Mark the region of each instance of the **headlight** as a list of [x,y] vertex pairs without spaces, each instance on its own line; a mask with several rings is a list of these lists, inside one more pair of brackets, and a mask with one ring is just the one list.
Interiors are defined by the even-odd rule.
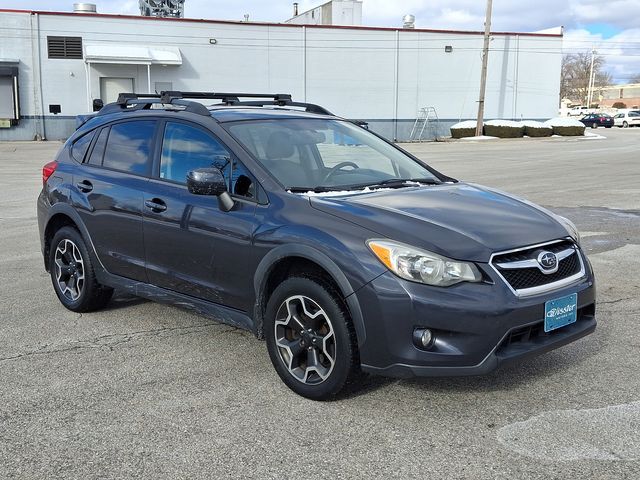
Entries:
[[445,287],[462,282],[481,282],[482,276],[477,267],[472,263],[456,261],[430,252],[392,241],[384,240],[369,240],[367,244],[376,257],[392,272],[403,279],[435,286]]
[[571,237],[575,240],[578,245],[580,245],[581,239],[580,234],[575,224],[570,220],[565,217],[559,215],[555,215],[558,220],[565,228]]

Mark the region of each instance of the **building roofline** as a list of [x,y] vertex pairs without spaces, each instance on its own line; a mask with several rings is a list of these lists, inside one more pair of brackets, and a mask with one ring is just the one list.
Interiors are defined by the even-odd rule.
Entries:
[[[400,27],[349,26],[345,25],[326,25],[260,22],[250,22],[227,20],[220,20],[185,18],[156,17],[136,15],[91,13],[62,12],[56,11],[13,9],[0,9],[0,13],[20,13],[34,15],[85,17],[130,19],[149,21],[190,22],[197,23],[231,25],[251,25],[293,28],[300,28],[305,27],[309,28],[328,29],[362,30],[367,31],[391,31],[414,32],[471,35],[484,35],[482,31],[455,30],[441,29],[425,29],[421,28],[407,29]],[[552,38],[562,38],[564,34],[524,32],[492,31],[491,35],[510,36],[518,36]]]

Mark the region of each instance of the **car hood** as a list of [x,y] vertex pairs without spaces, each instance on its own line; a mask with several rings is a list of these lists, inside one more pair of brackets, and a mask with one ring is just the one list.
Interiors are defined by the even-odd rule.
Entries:
[[550,212],[529,202],[489,188],[471,184],[457,183],[452,184],[384,190],[369,193],[341,196],[311,196],[310,201],[313,208],[339,217],[368,229],[381,236],[428,250],[455,259],[482,262],[488,262],[492,253],[568,237],[568,232]]

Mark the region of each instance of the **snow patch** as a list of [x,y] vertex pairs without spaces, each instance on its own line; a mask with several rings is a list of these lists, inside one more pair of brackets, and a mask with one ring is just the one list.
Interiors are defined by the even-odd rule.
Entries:
[[463,121],[456,124],[450,127],[452,129],[468,129],[472,128],[475,129],[478,123],[474,120],[466,120],[468,121]]
[[520,124],[520,125],[525,127],[532,128],[550,128],[550,126],[545,124],[541,122],[530,120],[526,120],[518,123]]
[[484,136],[465,137],[460,139],[460,140],[471,141],[493,140],[500,138],[498,137],[492,136],[488,136],[482,135]]
[[587,131],[585,131],[584,136],[585,139],[596,140],[605,139],[608,138],[601,135]]
[[[309,197],[326,197],[347,196],[384,191],[393,190],[390,188],[375,188],[365,187],[364,189],[356,190],[331,191],[327,192],[316,192],[312,191],[302,192],[293,192],[289,190],[287,192],[297,195]],[[415,185],[421,185],[423,184],[415,183]]]
[[508,120],[490,120],[488,121],[483,123],[486,125],[501,127],[505,127],[520,128],[523,126],[522,123]]
[[553,127],[584,127],[584,124],[578,120],[572,118],[566,117],[558,117],[545,121],[545,125]]

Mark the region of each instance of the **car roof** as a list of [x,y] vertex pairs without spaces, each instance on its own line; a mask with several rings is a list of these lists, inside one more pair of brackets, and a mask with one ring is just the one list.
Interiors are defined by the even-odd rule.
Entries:
[[213,118],[220,123],[248,120],[290,119],[328,119],[337,117],[308,112],[291,108],[269,107],[235,106],[212,106],[208,108]]

